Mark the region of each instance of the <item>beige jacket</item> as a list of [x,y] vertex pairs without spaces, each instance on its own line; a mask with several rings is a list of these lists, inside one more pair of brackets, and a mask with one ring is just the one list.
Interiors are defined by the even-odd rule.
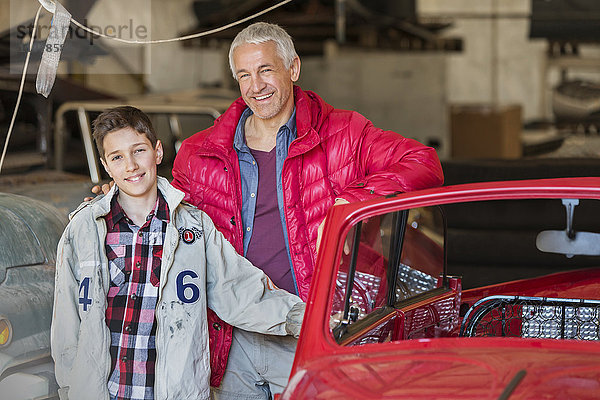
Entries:
[[[170,219],[164,244],[159,293],[155,316],[157,322],[156,345],[157,351],[155,393],[155,399],[209,399],[209,341],[206,310],[209,306],[226,322],[246,330],[275,335],[286,335],[286,316],[293,306],[302,302],[298,297],[276,288],[265,274],[236,252],[204,212],[182,202],[184,194],[170,185],[166,179],[159,177],[159,189],[166,199],[170,212]],[[110,274],[104,249],[106,232],[104,216],[109,212],[111,198],[115,193],[114,187],[108,195],[83,204],[71,215],[71,219],[59,243],[56,270],[54,310],[51,331],[51,351],[56,364],[56,377],[60,387],[61,400],[109,399],[107,386],[111,365],[109,350],[110,334],[105,322],[106,298],[110,282]],[[87,278],[88,296],[79,286]],[[291,323],[299,324],[302,318],[300,314]],[[188,230],[185,242],[181,237],[184,230]]]

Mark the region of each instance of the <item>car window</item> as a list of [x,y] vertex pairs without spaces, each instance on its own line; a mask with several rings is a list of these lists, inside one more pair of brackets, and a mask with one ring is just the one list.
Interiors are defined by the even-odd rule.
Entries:
[[400,301],[406,300],[437,287],[438,276],[443,273],[444,263],[443,251],[444,225],[441,210],[436,207],[427,207],[379,215],[363,220],[356,224],[348,233],[345,240],[345,249],[340,261],[331,313],[333,322],[349,324],[362,320],[371,313],[387,305],[391,306]]
[[443,273],[444,265],[444,230],[443,215],[438,207],[424,207],[409,210],[407,225],[404,234],[404,240],[396,282],[396,302],[402,301],[432,289],[436,287],[439,276]]
[[[598,266],[598,256],[578,255],[571,257],[549,251],[544,252],[537,248],[536,239],[542,231],[552,231],[567,242],[567,218],[566,207],[562,199],[517,199],[456,203],[442,206],[447,220],[447,261],[449,274],[461,276],[463,290],[520,279],[529,278],[572,269]],[[577,232],[600,232],[600,200],[581,199],[573,206],[571,226]],[[583,237],[579,237],[575,244]]]
[[600,200],[580,198],[515,198],[498,200],[470,201],[400,210],[374,216],[372,211],[348,230],[344,238],[345,251],[337,252],[335,285],[328,322],[334,339],[340,346],[355,346],[426,338],[487,336],[504,337],[598,340],[598,314],[600,307],[597,288],[598,271],[582,269],[597,266],[600,255]]
[[551,199],[519,199],[456,203],[443,206],[447,220],[447,267],[450,274],[461,276],[461,328],[457,335],[465,337],[507,337],[557,339],[599,340],[598,310],[600,305],[594,269],[583,269],[597,266],[600,253],[600,201],[591,199],[563,198]]
[[[338,323],[342,320],[344,311],[346,294],[349,294],[349,304],[355,321],[361,319],[370,312],[384,304],[386,299],[387,281],[386,271],[387,267],[387,253],[383,251],[382,231],[390,231],[388,226],[391,219],[384,220],[377,217],[363,221],[351,229],[347,236],[341,262],[336,281],[336,288],[333,303],[332,314]],[[356,254],[356,268],[353,276],[348,274],[352,256],[349,251],[357,234],[359,238],[359,248]],[[347,291],[350,284],[350,293]]]

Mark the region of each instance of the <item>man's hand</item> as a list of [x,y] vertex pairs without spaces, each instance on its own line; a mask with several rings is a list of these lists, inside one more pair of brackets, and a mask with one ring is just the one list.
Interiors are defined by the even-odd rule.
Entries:
[[[98,185],[93,186],[91,190],[95,195],[103,194],[106,195],[114,185],[114,181],[111,181],[107,184],[102,184],[102,186]],[[85,196],[84,201],[89,201],[93,199],[95,197],[86,197]]]
[[[317,233],[317,238],[316,247],[318,253],[319,249],[319,248],[325,223],[326,219],[325,217],[324,219],[320,225],[319,225]],[[350,203],[346,200],[342,198],[337,198],[333,206],[344,204]],[[349,254],[350,252],[349,246],[346,242],[344,245],[344,250],[345,254]]]

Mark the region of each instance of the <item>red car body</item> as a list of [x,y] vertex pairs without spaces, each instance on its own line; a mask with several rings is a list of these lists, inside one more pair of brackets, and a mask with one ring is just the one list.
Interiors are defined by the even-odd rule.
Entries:
[[[359,291],[345,286],[350,276],[365,277],[392,264],[373,257],[365,257],[370,251],[357,250],[369,264],[361,270],[345,272],[344,241],[360,221],[371,221],[378,216],[410,209],[476,201],[539,199],[600,199],[600,178],[565,178],[557,179],[467,184],[400,194],[370,201],[334,207],[329,212],[290,381],[281,399],[591,399],[600,398],[600,344],[598,326],[599,305],[593,303],[588,308],[593,340],[572,340],[524,337],[534,328],[523,329],[528,306],[517,302],[494,311],[490,315],[509,312],[519,314],[513,319],[502,319],[486,326],[493,334],[482,337],[464,337],[459,329],[468,315],[465,311],[481,299],[499,295],[537,298],[547,302],[539,309],[549,311],[552,299],[600,300],[600,267],[566,271],[535,278],[514,280],[462,291],[460,277],[439,278],[435,288],[400,301],[387,303],[368,285]],[[438,258],[427,240],[416,239],[421,249],[429,249],[420,263],[430,263],[429,259]],[[344,299],[344,291],[349,292],[343,317],[333,312]],[[358,249],[365,248],[363,231]],[[398,286],[395,293],[388,296],[398,300]],[[359,315],[356,322],[347,316]],[[376,282],[383,288],[383,277]],[[360,265],[361,256],[354,259]],[[564,306],[561,315],[567,315]],[[562,336],[565,331],[564,318]]]

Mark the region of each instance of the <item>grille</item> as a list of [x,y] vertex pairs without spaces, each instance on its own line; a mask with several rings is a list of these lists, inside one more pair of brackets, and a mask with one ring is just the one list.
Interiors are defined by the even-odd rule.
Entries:
[[600,301],[596,300],[568,299],[512,296],[490,296],[479,301],[472,306],[464,317],[459,336],[488,336],[587,340],[600,340],[600,321],[599,317]]

